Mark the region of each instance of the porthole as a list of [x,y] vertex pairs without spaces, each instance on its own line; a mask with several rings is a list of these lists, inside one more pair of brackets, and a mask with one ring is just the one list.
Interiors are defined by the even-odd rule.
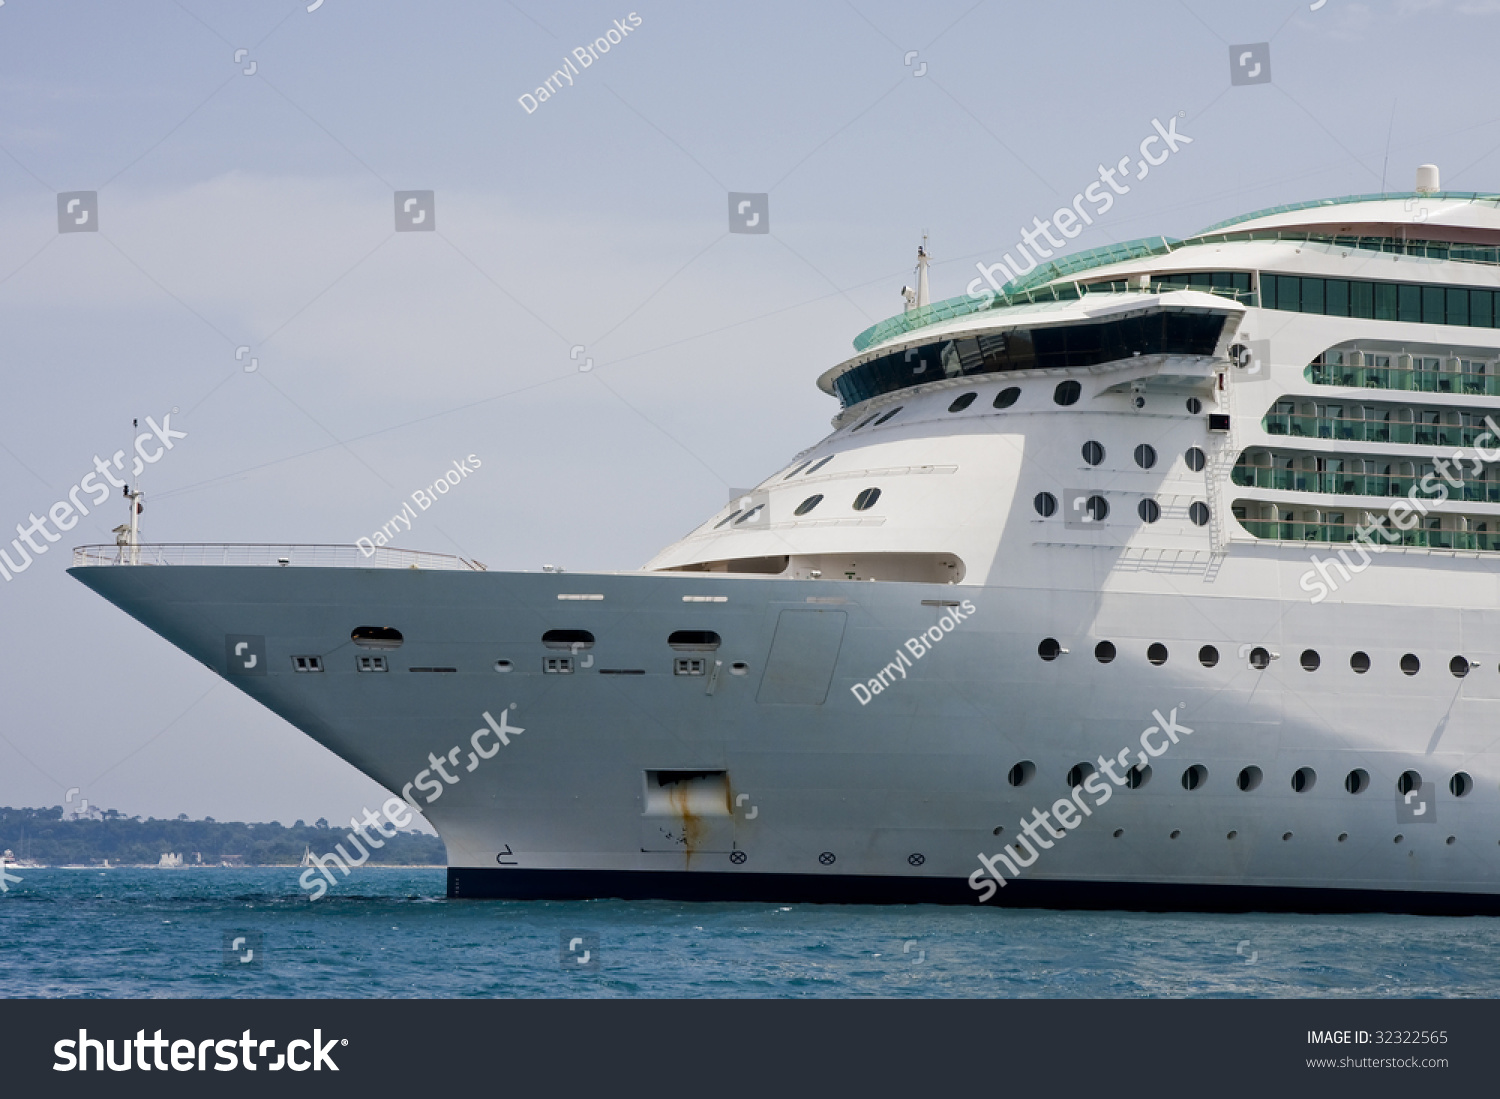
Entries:
[[1358,674],[1363,674],[1369,671],[1370,665],[1370,659],[1366,653],[1362,652],[1355,652],[1350,659],[1350,665],[1353,671]]
[[997,836],[1001,835],[1004,830],[1004,826],[997,826],[993,831],[993,835]]
[[1249,665],[1257,670],[1265,670],[1269,665],[1271,661],[1271,656],[1268,650],[1263,647],[1254,647],[1249,654]]
[[868,510],[877,502],[882,492],[879,488],[867,488],[859,493],[853,503],[853,509],[857,511]]
[[1075,404],[1081,396],[1081,386],[1079,382],[1071,380],[1058,383],[1054,391],[1054,402],[1061,406],[1069,406]]
[[807,460],[795,468],[783,477],[783,481],[789,479],[806,469],[811,464],[811,460]]
[[1290,841],[1293,837],[1293,832],[1287,832],[1283,834],[1282,839],[1284,841]]
[[1318,670],[1320,666],[1320,656],[1315,650],[1307,649],[1302,652],[1300,659],[1301,666],[1305,671],[1314,672]]
[[1415,654],[1408,653],[1402,656],[1400,663],[1400,668],[1403,673],[1408,676],[1414,676],[1420,671],[1420,661]]
[[1241,770],[1237,776],[1236,783],[1238,789],[1244,792],[1254,791],[1261,783],[1263,776],[1261,769],[1252,765]]
[[1189,413],[1193,415],[1199,414],[1202,409],[1202,403],[1197,397],[1191,397],[1186,400],[1186,408]]
[[575,652],[592,648],[595,642],[595,636],[590,631],[574,629],[553,629],[545,632],[542,637],[542,642],[546,648]]
[[1196,525],[1201,527],[1209,523],[1210,511],[1207,504],[1201,501],[1194,501],[1189,508],[1189,518]]
[[874,426],[879,426],[889,421],[902,411],[903,406],[899,406],[894,409],[887,411],[874,421]]
[[1075,789],[1083,785],[1096,771],[1095,766],[1087,762],[1082,762],[1073,766],[1065,777],[1066,782],[1069,789]]
[[513,669],[513,664],[510,660],[503,659],[495,661],[494,670],[498,673],[510,673]]
[[953,413],[962,411],[970,406],[974,402],[978,394],[974,391],[969,391],[959,396],[952,402],[948,408],[948,412]]
[[1398,834],[1393,838],[1393,843],[1399,844],[1404,840],[1404,835]]
[[1033,505],[1038,514],[1045,518],[1052,516],[1057,508],[1057,501],[1054,495],[1045,491],[1037,494],[1033,500]]
[[1091,522],[1102,523],[1107,519],[1109,512],[1109,506],[1107,500],[1102,495],[1092,495],[1085,501],[1085,512],[1087,520]]
[[1137,465],[1144,469],[1151,469],[1157,463],[1157,453],[1151,445],[1142,443],[1134,449],[1134,459]]
[[1348,837],[1348,833],[1340,833],[1337,838],[1337,842],[1342,843],[1347,841]]
[[718,529],[723,527],[739,516],[741,512],[738,510],[732,512],[719,522],[716,524],[714,529]]
[[1098,441],[1090,440],[1085,443],[1081,450],[1083,459],[1087,464],[1096,466],[1103,462],[1105,455],[1105,448]]
[[1035,764],[1030,761],[1023,761],[1014,765],[1010,770],[1006,779],[1011,787],[1020,787],[1025,785],[1034,777],[1036,770]]
[[745,662],[733,662],[730,667],[730,671],[731,675],[740,676],[748,675],[749,665]]
[[1219,660],[1219,653],[1215,646],[1209,645],[1202,646],[1197,654],[1201,664],[1206,668],[1212,668],[1216,666]]
[[806,499],[798,505],[794,512],[794,516],[803,516],[815,508],[824,498],[822,494],[816,494]]
[[1305,767],[1297,770],[1292,776],[1291,785],[1294,792],[1301,793],[1310,791],[1316,783],[1316,775],[1314,769]]
[[1004,409],[1013,406],[1019,398],[1022,390],[1018,387],[1012,386],[1001,390],[994,399],[993,407],[997,409]]
[[1130,768],[1126,775],[1126,786],[1133,790],[1143,787],[1149,782],[1153,771],[1150,766],[1141,767],[1137,765]]
[[392,627],[360,626],[351,631],[351,639],[357,647],[374,650],[392,650],[401,646],[403,642],[403,636],[400,631]]
[[1465,657],[1461,655],[1456,655],[1451,660],[1449,666],[1451,674],[1457,678],[1464,678],[1469,673],[1470,667],[1470,661]]
[[1350,795],[1356,795],[1361,793],[1369,787],[1369,774],[1363,769],[1356,769],[1349,772],[1344,781],[1344,788]]
[[1155,666],[1159,666],[1165,663],[1168,658],[1168,650],[1162,643],[1154,643],[1147,649],[1147,657],[1149,662]]
[[851,429],[851,434],[858,431],[872,423],[876,417],[872,415],[861,422]]
[[1046,638],[1038,645],[1038,655],[1045,661],[1053,661],[1062,653],[1062,647],[1056,639]]
[[1183,772],[1181,783],[1184,789],[1190,791],[1195,790],[1204,784],[1208,776],[1207,768],[1201,764],[1192,766]]
[[1154,499],[1148,497],[1141,500],[1138,505],[1138,515],[1143,522],[1148,524],[1156,522],[1160,517],[1160,507]]
[[1123,828],[1118,828],[1113,831],[1112,836],[1117,839],[1123,836]]
[[755,520],[765,510],[765,504],[761,503],[756,505],[743,513],[735,521],[735,525],[740,525]]
[[1471,776],[1464,772],[1457,772],[1450,778],[1449,789],[1454,797],[1461,798],[1467,795],[1473,789],[1473,781]]
[[1106,664],[1112,662],[1115,658],[1117,654],[1115,645],[1111,642],[1106,640],[1098,643],[1095,648],[1094,653],[1097,661],[1102,664]]
[[1169,833],[1169,839],[1174,840],[1178,839],[1181,834],[1180,830],[1174,830]]
[[1226,835],[1226,839],[1231,841],[1235,839],[1238,834],[1237,830],[1230,830]]
[[1456,836],[1451,835],[1446,838],[1445,843],[1447,845],[1454,845],[1456,842]]
[[825,466],[833,459],[834,455],[828,455],[823,458],[818,460],[808,468],[807,473],[809,476]]
[[1397,792],[1403,796],[1415,790],[1420,790],[1422,783],[1422,777],[1419,772],[1412,770],[1407,770],[1397,779]]
[[1190,471],[1197,472],[1203,470],[1206,464],[1206,458],[1203,451],[1199,448],[1195,447],[1191,447],[1185,452],[1184,457],[1185,462]]

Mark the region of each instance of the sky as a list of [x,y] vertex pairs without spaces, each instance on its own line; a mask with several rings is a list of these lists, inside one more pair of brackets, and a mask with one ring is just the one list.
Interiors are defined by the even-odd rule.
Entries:
[[[869,325],[898,312],[923,233],[929,234],[933,299],[957,295],[1039,218],[1045,219],[1173,119],[1180,147],[1069,242],[1068,253],[1149,235],[1185,236],[1223,219],[1283,202],[1411,188],[1417,164],[1438,163],[1445,190],[1500,191],[1500,110],[1492,92],[1497,0],[1060,3],[947,2],[579,3],[353,0],[4,0],[0,12],[0,532],[44,514],[151,417],[186,435],[142,473],[144,541],[355,543],[456,462],[474,454],[482,465],[418,519],[398,545],[477,558],[493,570],[633,569],[825,434],[837,405],[813,384]],[[251,820],[342,819],[386,796],[368,779],[67,576],[71,546],[110,541],[127,505],[113,496],[0,588],[0,805],[103,805],[133,815]],[[765,195],[763,232],[734,231],[730,193]],[[400,232],[396,191],[418,195]]]

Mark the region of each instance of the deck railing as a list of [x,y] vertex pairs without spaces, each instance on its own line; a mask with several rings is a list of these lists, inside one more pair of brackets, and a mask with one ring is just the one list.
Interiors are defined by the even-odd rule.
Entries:
[[363,568],[487,571],[482,563],[453,555],[380,547],[370,552],[357,545],[223,544],[144,544],[132,546],[105,544],[80,546],[73,549],[73,567],[96,566],[197,566]]

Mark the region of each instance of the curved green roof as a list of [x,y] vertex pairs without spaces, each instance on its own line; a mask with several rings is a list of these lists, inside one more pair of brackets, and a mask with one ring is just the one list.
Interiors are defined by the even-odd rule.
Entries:
[[1042,264],[1022,278],[1005,283],[998,294],[975,298],[964,295],[949,298],[887,318],[860,333],[853,341],[856,352],[929,325],[994,308],[1049,299],[1054,295],[1040,295],[1041,289],[1063,277],[1113,263],[1169,253],[1175,248],[1203,241],[1213,233],[1234,225],[1277,214],[1370,201],[1419,199],[1500,202],[1500,194],[1469,192],[1384,192],[1315,200],[1276,206],[1222,221],[1185,240],[1162,237],[1150,237],[1088,250]]
[[1167,253],[1181,241],[1158,236],[1104,246],[1064,257],[1039,266],[1022,278],[1005,283],[998,295],[973,298],[966,294],[946,299],[907,311],[877,323],[859,334],[854,341],[855,350],[859,351],[929,325],[961,316],[994,308],[1035,301],[1037,290],[1056,280],[1080,271],[1113,263]]
[[1215,224],[1200,232],[1204,234],[1248,221],[1279,214],[1323,207],[1329,207],[1369,201],[1418,199],[1474,201],[1485,200],[1500,200],[1500,194],[1472,192],[1384,192],[1313,200],[1275,206],[1235,217]]

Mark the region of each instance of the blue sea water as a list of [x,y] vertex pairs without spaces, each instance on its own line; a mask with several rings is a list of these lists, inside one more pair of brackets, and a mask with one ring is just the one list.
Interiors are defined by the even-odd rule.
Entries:
[[[317,902],[298,888],[296,869],[24,869],[0,898],[0,997],[1493,997],[1500,994],[1500,924],[1487,918],[1089,913],[970,908],[632,902],[522,902],[448,901],[443,870],[366,868]],[[239,952],[226,952],[226,943],[244,935]],[[248,964],[238,960],[256,946],[260,953]],[[585,938],[569,955],[564,943]]]

